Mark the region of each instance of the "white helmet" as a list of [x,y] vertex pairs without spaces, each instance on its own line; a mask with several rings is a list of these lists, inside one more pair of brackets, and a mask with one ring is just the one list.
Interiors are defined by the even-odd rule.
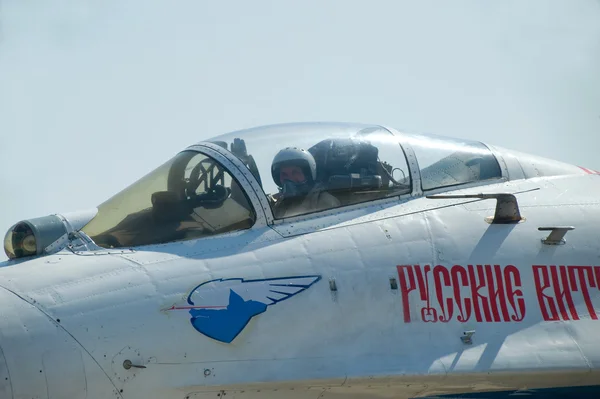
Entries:
[[298,166],[303,171],[308,183],[312,185],[316,179],[316,163],[314,157],[307,151],[293,147],[289,147],[279,151],[273,160],[271,170],[273,179],[277,186],[281,188],[283,186],[280,180],[280,170],[281,166]]

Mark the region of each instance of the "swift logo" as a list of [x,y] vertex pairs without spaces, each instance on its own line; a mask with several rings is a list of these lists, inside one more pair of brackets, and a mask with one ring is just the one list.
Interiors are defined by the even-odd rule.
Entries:
[[245,280],[241,278],[223,279],[212,280],[199,285],[192,290],[187,299],[188,306],[178,307],[174,306],[166,310],[188,310],[191,316],[191,323],[197,331],[220,342],[230,343],[240,334],[252,318],[266,311],[269,306],[285,300],[307,289],[315,283],[320,280],[321,276],[302,276],[300,277],[292,277],[254,280]]

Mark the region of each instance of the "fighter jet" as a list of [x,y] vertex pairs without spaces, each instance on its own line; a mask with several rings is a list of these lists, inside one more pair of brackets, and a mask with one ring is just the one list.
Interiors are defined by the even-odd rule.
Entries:
[[0,398],[136,399],[279,398],[304,399],[441,398],[559,397],[600,398],[600,345],[598,341],[600,301],[600,172],[475,141],[402,131],[379,125],[316,122],[270,125],[229,133],[191,145],[96,208],[20,221],[7,231],[3,245],[9,260],[0,264]]

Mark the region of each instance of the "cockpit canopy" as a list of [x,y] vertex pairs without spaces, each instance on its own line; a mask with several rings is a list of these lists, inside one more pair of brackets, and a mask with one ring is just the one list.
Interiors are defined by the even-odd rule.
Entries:
[[[229,133],[192,146],[99,206],[98,215],[82,230],[101,247],[129,247],[192,239],[252,228],[257,219],[257,212],[264,212],[249,197],[251,182],[240,177],[240,168],[249,170],[262,192],[256,193],[266,199],[274,219],[282,219],[381,199],[487,180],[501,179],[503,174],[498,161],[489,148],[480,143],[425,135],[403,134],[375,125],[332,123],[299,123],[267,126]],[[290,163],[289,178],[284,179],[291,187],[288,191],[277,174],[286,163],[279,164],[276,170],[271,167],[277,153],[286,148],[297,149],[314,167],[314,179],[302,180],[310,172],[294,169],[294,162]]]
[[[210,140],[236,156],[252,173],[258,181],[266,195],[273,197],[272,206],[277,219],[277,199],[283,188],[275,183],[278,179],[272,175],[272,163],[279,151],[284,148],[295,148],[307,150],[316,162],[316,179],[320,189],[334,196],[340,207],[387,197],[408,194],[413,191],[410,163],[413,170],[420,168],[419,190],[425,191],[486,180],[502,178],[502,171],[497,160],[488,147],[481,143],[420,134],[401,135],[381,126],[331,123],[304,123],[267,126],[227,134]],[[316,211],[309,206],[292,215],[286,212],[285,217]]]
[[[251,171],[268,197],[275,218],[291,217],[323,210],[387,197],[411,193],[411,180],[405,154],[395,137],[387,130],[378,126],[331,124],[292,124],[247,130],[219,137],[210,141],[230,151],[234,155]],[[286,151],[294,150],[304,152],[304,158],[309,157],[315,168],[315,178],[302,195],[288,195],[284,184],[278,185],[281,176],[274,176],[273,162],[282,149]],[[305,169],[302,174],[308,178],[312,177]],[[289,159],[289,166],[295,166],[294,159]]]

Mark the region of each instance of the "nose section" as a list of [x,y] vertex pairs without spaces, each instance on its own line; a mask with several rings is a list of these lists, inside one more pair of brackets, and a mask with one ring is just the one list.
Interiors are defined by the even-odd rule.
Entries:
[[2,348],[0,346],[0,398],[4,398],[11,399],[13,398],[12,388],[11,384],[10,377]]
[[38,309],[10,291],[0,287],[0,398],[43,398],[54,399],[63,398],[82,399],[86,397],[87,384],[82,353],[78,344],[60,325]]

